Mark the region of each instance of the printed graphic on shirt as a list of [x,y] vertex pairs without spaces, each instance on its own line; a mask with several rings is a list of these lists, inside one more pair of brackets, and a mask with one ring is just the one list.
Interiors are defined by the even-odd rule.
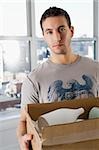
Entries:
[[52,83],[49,87],[48,92],[48,100],[51,101],[58,100],[62,100],[67,99],[67,100],[79,98],[84,97],[94,97],[94,94],[92,92],[93,83],[92,79],[88,76],[87,75],[83,75],[82,78],[84,80],[84,84],[79,83],[78,81],[73,79],[71,80],[67,83],[66,82],[66,86],[65,87],[62,80],[57,80]]

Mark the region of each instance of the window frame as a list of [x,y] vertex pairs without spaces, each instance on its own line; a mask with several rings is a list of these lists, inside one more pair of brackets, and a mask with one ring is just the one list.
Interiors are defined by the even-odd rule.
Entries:
[[[29,43],[30,53],[31,70],[34,69],[37,64],[37,52],[36,41],[35,26],[35,4],[34,0],[26,0],[26,9],[27,13],[26,11],[27,17],[26,15],[27,19],[27,36],[0,36],[0,40],[16,40],[20,41],[22,40],[27,41],[28,39]],[[94,7],[93,10],[94,10],[93,13],[94,18],[93,22],[94,32],[94,37],[92,38],[84,38],[82,39],[76,38],[72,39],[75,41],[79,40],[90,41],[94,41],[94,57],[98,62],[99,60],[99,50],[98,52],[99,46],[99,19],[99,0],[93,0],[94,5],[92,6]],[[34,58],[36,59],[33,59]]]

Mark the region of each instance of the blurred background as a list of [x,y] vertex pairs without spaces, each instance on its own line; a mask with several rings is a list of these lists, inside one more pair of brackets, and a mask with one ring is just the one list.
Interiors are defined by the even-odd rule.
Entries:
[[74,36],[72,40],[72,45],[74,52],[79,54],[99,61],[99,0],[53,0],[0,0],[0,150],[19,150],[18,143],[16,137],[16,129],[19,117],[20,110],[21,90],[22,83],[26,76],[36,65],[41,63],[45,61],[50,55],[50,50],[47,45],[44,41],[41,31],[39,23],[41,15],[45,10],[51,6],[55,6],[60,7],[64,9],[69,13],[71,18],[72,24],[74,26],[75,32]]

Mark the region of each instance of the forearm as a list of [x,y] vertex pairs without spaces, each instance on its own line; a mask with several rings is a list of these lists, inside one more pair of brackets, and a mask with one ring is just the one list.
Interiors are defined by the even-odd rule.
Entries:
[[27,135],[26,126],[26,121],[24,120],[23,120],[19,121],[19,122],[17,130],[17,137],[19,142],[20,148],[20,150],[24,150],[22,149],[26,150],[29,150],[30,142],[32,138],[32,135],[28,134]]
[[17,129],[17,135],[18,139],[23,136],[23,135],[27,133],[26,124],[26,118],[25,109],[22,109],[20,115],[20,117]]
[[23,135],[27,133],[26,126],[26,121],[25,120],[23,121],[19,121],[18,127],[17,130],[17,135],[18,139],[23,136]]

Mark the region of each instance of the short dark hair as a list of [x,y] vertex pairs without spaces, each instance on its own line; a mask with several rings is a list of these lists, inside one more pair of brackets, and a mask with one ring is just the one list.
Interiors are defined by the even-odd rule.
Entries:
[[64,10],[60,8],[55,7],[51,7],[49,8],[43,13],[41,17],[40,24],[42,30],[43,32],[43,29],[42,24],[45,19],[49,17],[60,16],[64,16],[66,19],[67,23],[70,29],[71,25],[71,20],[69,14]]

